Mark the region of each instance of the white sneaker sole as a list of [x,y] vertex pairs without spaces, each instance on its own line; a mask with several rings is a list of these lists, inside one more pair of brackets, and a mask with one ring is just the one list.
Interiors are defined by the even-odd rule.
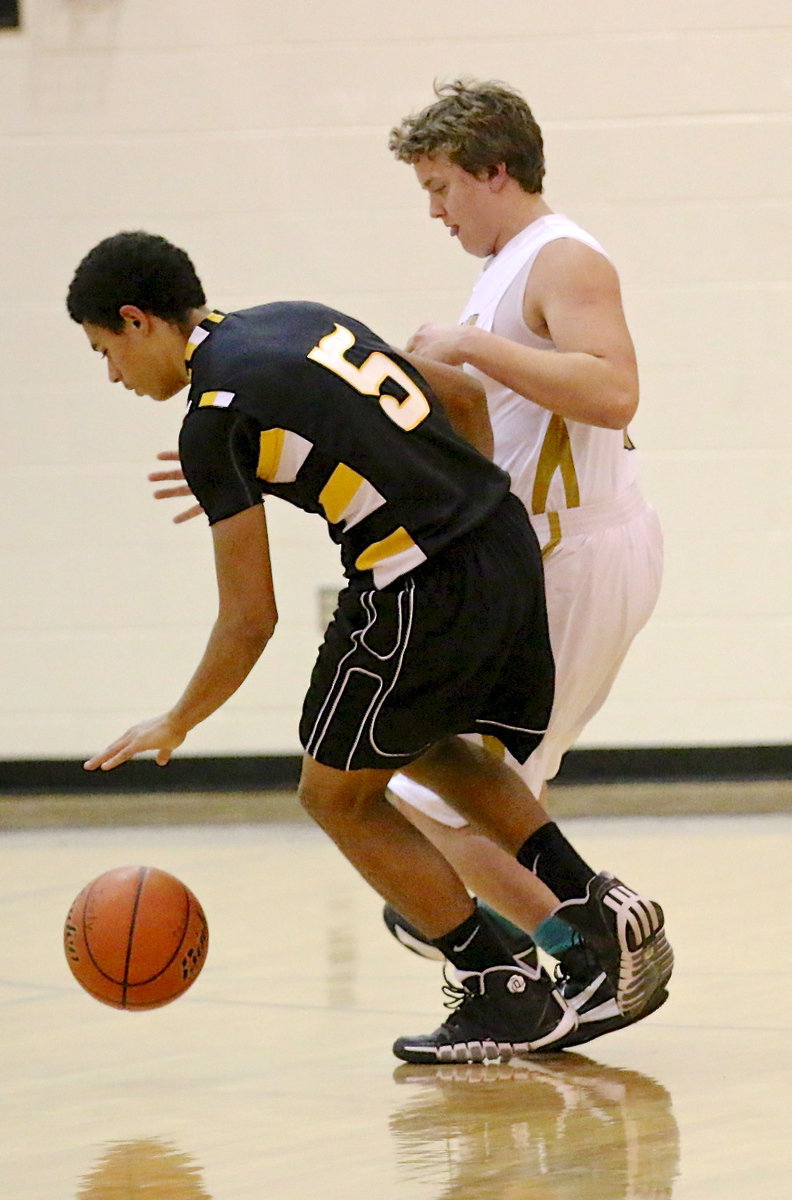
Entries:
[[538,1052],[551,1050],[554,1044],[562,1042],[566,1037],[577,1029],[578,1021],[576,1012],[558,996],[559,1005],[562,1009],[562,1016],[557,1025],[544,1037],[529,1041],[515,1043],[486,1039],[429,1046],[424,1043],[411,1044],[403,1040],[398,1050],[393,1046],[396,1056],[414,1064],[471,1063],[496,1064],[508,1062],[511,1058],[524,1058]]
[[622,1014],[627,1018],[634,1018],[644,1009],[653,995],[666,984],[672,972],[674,959],[673,952],[664,932],[664,915],[660,905],[631,891],[622,885],[617,885],[603,897],[602,903],[614,913],[616,918],[616,933],[620,950],[619,975],[616,990],[617,1003]]

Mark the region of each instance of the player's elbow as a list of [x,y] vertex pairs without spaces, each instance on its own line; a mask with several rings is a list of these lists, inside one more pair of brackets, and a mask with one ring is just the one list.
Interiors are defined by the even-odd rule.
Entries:
[[630,382],[621,385],[613,388],[607,405],[604,410],[602,423],[604,427],[616,430],[625,430],[634,417],[638,407],[638,388]]
[[624,404],[613,409],[609,414],[608,420],[604,423],[606,428],[621,431],[625,430],[629,425],[633,418],[637,409],[637,405],[632,405]]
[[259,615],[247,626],[247,634],[251,642],[262,651],[274,633],[278,619],[277,611],[273,609]]
[[588,409],[588,420],[593,424],[607,429],[624,430],[633,418],[638,407],[639,389],[637,370],[634,360],[602,357],[593,364],[586,380],[586,402],[584,406]]
[[264,609],[236,613],[230,622],[226,621],[226,630],[246,657],[256,658],[262,653],[273,634],[277,625],[278,615],[276,609],[268,607]]

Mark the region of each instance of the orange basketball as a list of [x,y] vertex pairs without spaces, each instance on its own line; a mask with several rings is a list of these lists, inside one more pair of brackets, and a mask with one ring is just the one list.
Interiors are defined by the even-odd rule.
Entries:
[[177,878],[155,867],[131,866],[109,870],[87,885],[74,900],[64,926],[64,948],[67,962],[78,983],[94,998],[113,1007],[131,1010],[158,1008],[178,998],[192,985],[203,967],[208,947],[208,926],[202,907],[189,888]]

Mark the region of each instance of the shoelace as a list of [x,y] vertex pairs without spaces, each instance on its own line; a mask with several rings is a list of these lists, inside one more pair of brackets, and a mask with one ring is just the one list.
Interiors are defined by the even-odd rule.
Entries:
[[[564,954],[568,960],[566,964],[557,960],[554,971],[554,982],[563,993],[563,988],[571,985],[579,990],[586,986],[595,975],[601,973],[601,968],[597,960],[580,937]],[[570,956],[569,950],[573,952]]]
[[442,993],[446,998],[444,1001],[444,1007],[452,1011],[457,1011],[466,999],[470,998],[474,995],[461,984],[452,980],[448,973],[448,963],[443,964],[443,978]]

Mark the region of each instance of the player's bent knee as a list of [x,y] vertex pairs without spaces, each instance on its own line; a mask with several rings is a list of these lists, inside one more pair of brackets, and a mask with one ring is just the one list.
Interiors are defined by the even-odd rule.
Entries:
[[374,794],[361,794],[357,790],[343,791],[318,791],[311,789],[298,789],[298,797],[301,805],[308,815],[326,830],[346,825],[363,823],[377,804],[386,804],[384,793]]
[[318,763],[306,756],[298,789],[299,802],[306,812],[321,825],[341,820],[360,820],[372,804],[383,803],[386,784],[390,776],[390,772],[372,770],[366,771],[343,771]]

